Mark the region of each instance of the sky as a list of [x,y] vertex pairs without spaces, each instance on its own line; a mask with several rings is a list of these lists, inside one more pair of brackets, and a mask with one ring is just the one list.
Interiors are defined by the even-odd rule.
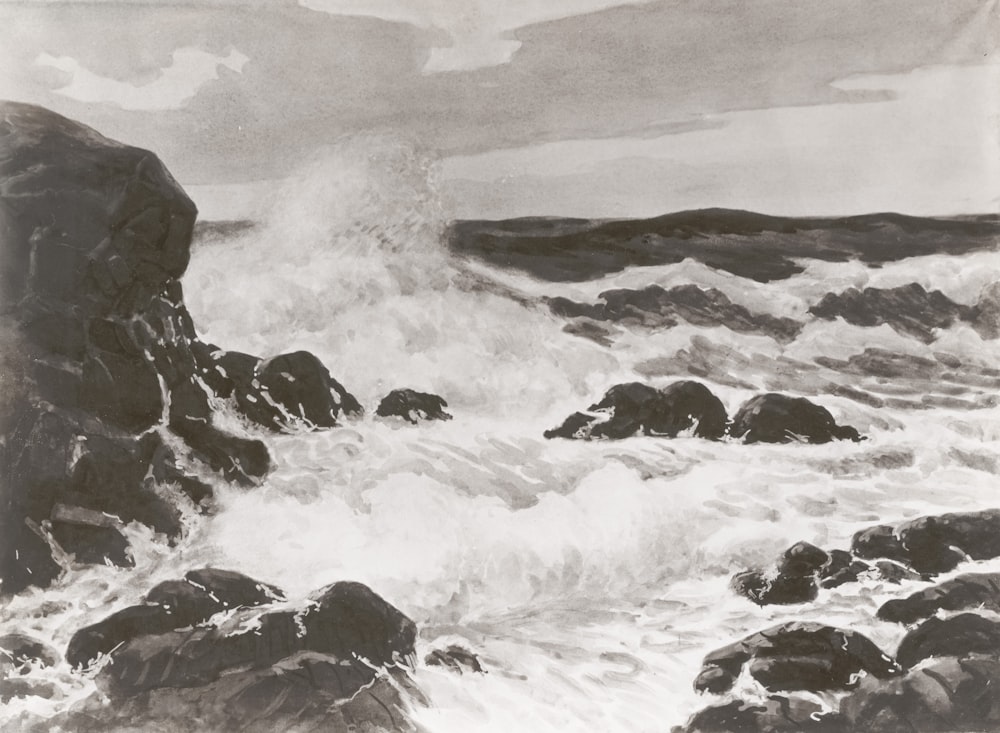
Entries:
[[154,150],[193,196],[206,219],[251,215],[279,181],[354,138],[409,146],[430,161],[443,207],[449,216],[479,218],[543,215],[602,217],[655,216],[669,211],[718,206],[794,215],[897,211],[924,216],[1000,211],[1000,0],[507,0],[95,0],[0,2],[0,97],[42,105],[92,126],[110,137]]

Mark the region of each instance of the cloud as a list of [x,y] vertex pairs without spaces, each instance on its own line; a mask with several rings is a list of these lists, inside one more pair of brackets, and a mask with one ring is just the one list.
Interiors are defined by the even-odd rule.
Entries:
[[838,88],[892,92],[866,104],[846,103],[740,111],[717,116],[725,125],[650,139],[624,138],[567,141],[446,159],[440,175],[459,216],[486,218],[552,214],[592,217],[651,216],[674,210],[720,206],[792,215],[828,214],[837,215],[889,210],[930,216],[994,211],[1000,184],[1000,63],[974,66],[941,66],[900,74],[860,75],[833,82]]
[[618,6],[642,4],[651,0],[300,0],[301,6],[336,15],[364,16],[411,24],[419,28],[437,29],[446,32],[452,41],[449,45],[433,47],[423,70],[425,74],[452,71],[470,71],[509,63],[522,44],[509,36],[509,32],[521,27],[593,12]]
[[249,58],[233,48],[224,58],[196,48],[185,47],[173,51],[171,64],[161,69],[157,78],[145,84],[137,85],[98,75],[84,67],[78,60],[69,56],[56,57],[42,52],[35,60],[36,65],[53,68],[70,75],[70,82],[52,91],[78,101],[94,103],[110,103],[127,110],[159,111],[183,108],[204,84],[219,78],[218,67],[223,66],[239,74]]

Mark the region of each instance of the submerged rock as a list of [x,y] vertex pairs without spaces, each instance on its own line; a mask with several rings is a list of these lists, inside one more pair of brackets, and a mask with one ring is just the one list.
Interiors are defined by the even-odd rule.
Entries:
[[813,691],[848,689],[856,682],[858,673],[863,671],[881,678],[891,677],[899,673],[899,666],[866,637],[854,631],[840,629],[813,622],[788,622],[751,635],[740,641],[719,649],[706,656],[694,686],[697,691],[719,693],[730,689],[746,664],[752,677],[770,691],[808,690]]
[[985,573],[983,574],[963,574],[943,583],[914,593],[903,599],[892,599],[883,604],[877,612],[878,617],[883,620],[908,624],[934,615],[941,610],[953,611],[978,609],[1000,612],[1000,573]]
[[29,635],[17,632],[12,632],[0,636],[0,678],[6,677],[10,672],[21,672],[33,667],[50,667],[56,665],[60,658],[58,652],[47,644]]
[[[608,390],[599,402],[590,406],[588,412],[599,414],[591,416],[575,413],[560,427],[546,432],[544,437],[584,437],[620,439],[639,434],[666,437],[674,437],[690,429],[696,436],[715,440],[721,438],[725,432],[728,418],[723,404],[706,386],[692,381],[680,381],[660,390],[638,382],[617,385]],[[589,425],[582,422],[583,417],[589,417]]]
[[746,443],[768,442],[773,443],[805,442],[818,444],[838,440],[860,441],[861,437],[854,427],[838,425],[828,410],[803,398],[796,398],[774,393],[755,396],[743,405],[736,414],[729,433],[737,438],[743,438]]
[[411,423],[416,424],[421,420],[451,420],[453,416],[443,410],[448,406],[444,399],[434,394],[419,392],[409,389],[395,389],[382,399],[376,410],[377,415],[383,417],[399,417]]

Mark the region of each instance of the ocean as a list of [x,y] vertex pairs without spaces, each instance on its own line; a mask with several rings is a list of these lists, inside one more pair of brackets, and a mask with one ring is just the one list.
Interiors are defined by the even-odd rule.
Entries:
[[[915,310],[880,325],[859,325],[809,312],[830,293],[917,285],[969,310],[995,299],[1000,250],[943,251],[881,263],[794,255],[795,272],[777,279],[755,279],[690,258],[667,264],[631,266],[585,278],[545,279],[449,248],[446,208],[435,195],[432,166],[405,148],[361,145],[333,151],[289,183],[251,225],[211,227],[197,240],[183,284],[186,303],[203,340],[266,357],[298,349],[313,351],[366,408],[366,416],[329,431],[263,436],[222,402],[218,419],[228,430],[266,439],[276,466],[260,487],[235,488],[203,472],[217,487],[213,514],[186,513],[187,533],[174,547],[134,523],[129,529],[136,568],[88,567],[72,570],[55,587],[14,597],[0,618],[63,649],[74,631],[136,601],[154,584],[206,564],[236,570],[287,589],[292,603],[333,580],[360,580],[412,618],[420,628],[414,680],[426,699],[408,698],[410,719],[431,733],[478,731],[666,731],[711,701],[691,688],[703,656],[721,645],[784,620],[817,620],[862,631],[883,648],[894,648],[905,629],[874,618],[881,601],[925,584],[909,580],[902,588],[872,578],[825,591],[810,605],[758,607],[727,589],[733,572],[766,565],[796,540],[846,550],[854,532],[868,525],[934,513],[995,507],[1000,463],[1000,346],[984,317]],[[753,445],[688,437],[595,441],[545,440],[541,434],[622,381],[664,386],[680,379],[700,380],[721,398],[731,416],[754,393],[778,391],[810,398],[867,437],[860,443]],[[551,299],[594,305],[607,291],[694,286],[723,294],[729,305],[688,319],[669,309],[606,318],[566,316]],[[93,683],[64,665],[44,673],[57,692],[49,699],[15,699],[0,712],[0,727],[38,726],[93,692]],[[410,425],[373,416],[380,397],[401,386],[442,395],[454,420]],[[424,654],[457,643],[479,656],[484,675],[423,665]],[[735,693],[751,698],[764,692],[744,678]],[[736,319],[732,306],[740,306],[754,317]]]

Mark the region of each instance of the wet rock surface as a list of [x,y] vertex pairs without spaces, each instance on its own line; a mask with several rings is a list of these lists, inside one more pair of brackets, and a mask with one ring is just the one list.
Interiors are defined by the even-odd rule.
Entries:
[[622,439],[640,434],[649,436],[674,437],[689,429],[698,437],[716,440],[724,435],[727,425],[727,413],[721,401],[704,385],[691,381],[681,381],[660,389],[636,382],[617,385],[608,390],[600,401],[590,406],[586,412],[593,414],[575,413],[559,427],[545,432],[545,437]]
[[294,609],[271,606],[285,597],[278,588],[231,571],[207,568],[190,571],[183,580],[165,581],[149,591],[144,604],[126,608],[75,634],[66,655],[72,665],[84,665],[104,653],[110,662],[99,667],[95,678],[98,688],[116,702],[109,708],[88,700],[67,713],[66,720],[93,730],[122,715],[132,725],[148,719],[160,722],[201,715],[213,726],[226,725],[225,729],[264,730],[266,725],[289,726],[309,721],[328,726],[341,719],[347,724],[368,726],[383,724],[389,730],[410,730],[397,690],[411,685],[406,674],[414,659],[415,623],[367,587],[355,582],[338,582],[317,591],[304,605]]
[[396,389],[383,398],[376,409],[376,415],[383,417],[399,417],[414,425],[423,420],[452,420],[452,415],[446,412],[447,402],[440,396],[408,389]]
[[788,622],[751,635],[738,642],[716,650],[705,657],[701,670],[694,684],[698,691],[721,693],[731,688],[746,665],[751,676],[770,691],[805,690],[812,691],[846,689],[853,684],[858,673],[863,671],[880,678],[890,677],[899,673],[899,666],[868,639],[859,633],[812,622]]
[[837,440],[847,440],[858,441],[862,438],[854,427],[838,425],[828,410],[803,398],[796,398],[774,393],[755,396],[743,405],[735,415],[730,431],[732,437],[741,438],[747,443],[767,442],[772,443],[802,442],[819,444]]
[[0,429],[7,438],[0,458],[0,593],[6,595],[53,581],[67,562],[130,564],[132,558],[120,526],[136,520],[171,539],[182,531],[174,490],[205,507],[212,487],[187,470],[175,447],[230,480],[252,487],[270,470],[270,456],[262,441],[227,434],[213,425],[210,392],[232,395],[251,361],[251,386],[263,396],[250,410],[257,421],[276,430],[298,420],[320,428],[335,425],[334,412],[352,412],[361,408],[310,353],[298,352],[269,359],[216,357],[220,349],[200,342],[185,304],[180,279],[188,265],[196,208],[154,153],[108,140],[92,129],[39,107],[15,103],[0,104],[3,145],[0,149],[0,329],[4,334],[4,393],[0,405]]
[[889,600],[878,609],[878,617],[883,620],[908,624],[933,616],[940,611],[972,610],[976,609],[992,611],[1000,613],[1000,573],[984,573],[982,574],[963,574],[941,584],[916,592],[905,598]]

